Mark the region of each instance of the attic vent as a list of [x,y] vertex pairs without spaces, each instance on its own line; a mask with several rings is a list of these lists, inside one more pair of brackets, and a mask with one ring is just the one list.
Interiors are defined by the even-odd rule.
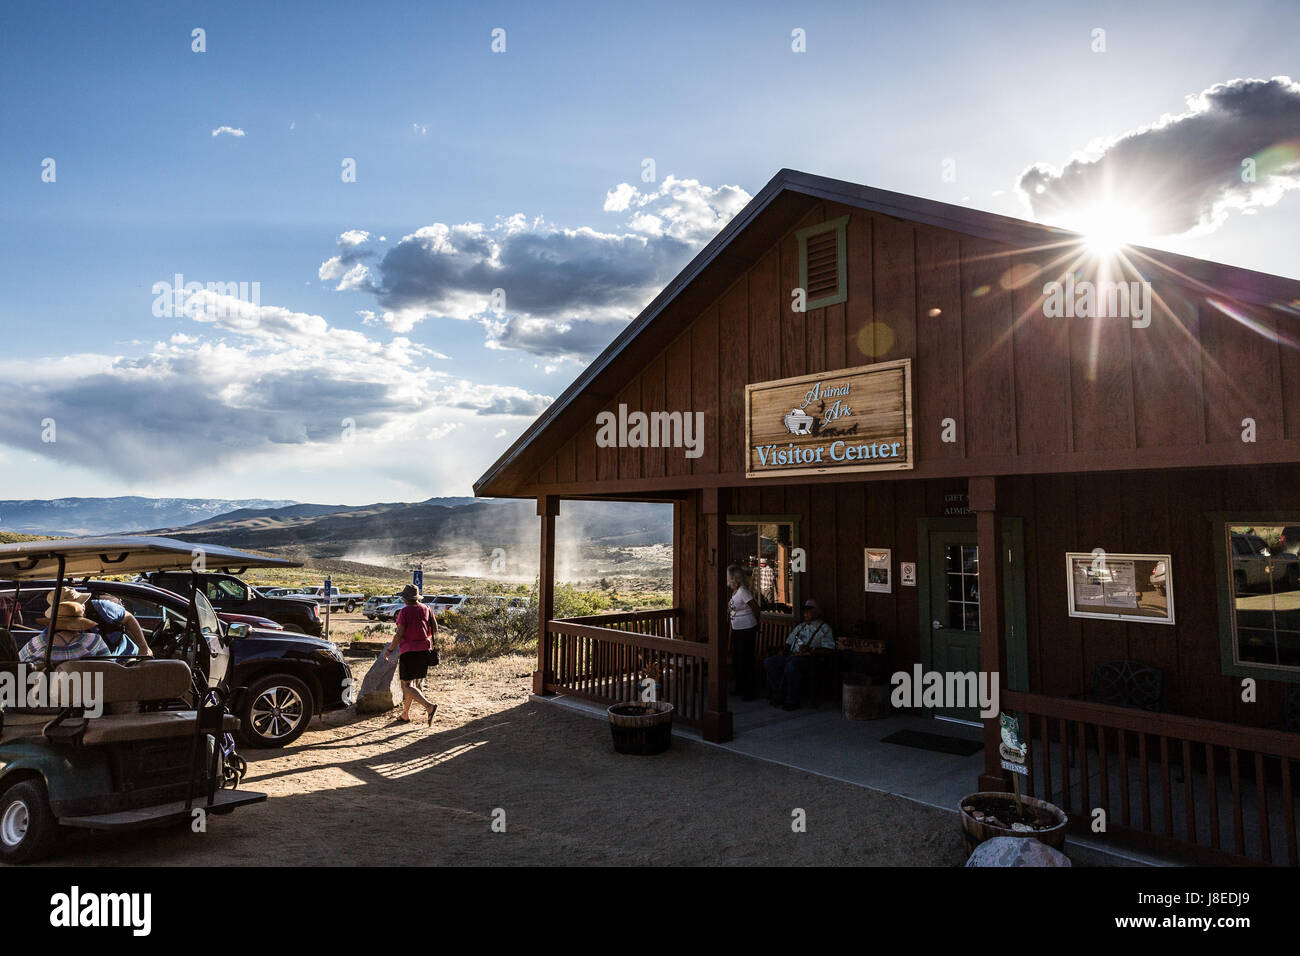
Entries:
[[810,310],[843,302],[847,300],[847,285],[845,243],[845,233],[848,215],[797,231],[800,287],[806,292],[806,309]]

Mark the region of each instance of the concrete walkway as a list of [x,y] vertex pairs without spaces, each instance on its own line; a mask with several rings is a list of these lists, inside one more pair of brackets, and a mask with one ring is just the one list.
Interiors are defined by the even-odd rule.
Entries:
[[[727,743],[709,743],[693,728],[674,726],[674,735],[788,767],[909,799],[957,815],[961,799],[974,791],[985,761],[982,749],[963,757],[883,741],[898,731],[909,730],[978,742],[983,738],[980,727],[908,715],[865,721],[845,720],[839,706],[824,702],[820,707],[785,711],[762,700],[747,703],[734,696],[730,702],[733,712],[734,739]],[[1067,839],[1067,852],[1076,862],[1093,865],[1177,865],[1142,853],[1118,849],[1073,836]],[[602,720],[606,718],[604,706],[566,696],[532,698],[568,708]]]

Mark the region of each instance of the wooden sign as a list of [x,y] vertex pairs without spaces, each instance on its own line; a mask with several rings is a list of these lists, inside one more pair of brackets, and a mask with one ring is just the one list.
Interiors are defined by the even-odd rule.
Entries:
[[747,477],[789,476],[827,473],[909,469],[913,468],[911,359],[905,359],[746,386],[746,415]]

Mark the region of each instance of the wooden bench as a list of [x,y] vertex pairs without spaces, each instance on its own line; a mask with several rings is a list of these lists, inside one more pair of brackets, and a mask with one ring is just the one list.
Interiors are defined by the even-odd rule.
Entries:
[[[766,674],[763,662],[772,655],[781,653],[787,639],[796,624],[791,618],[762,617],[756,641],[756,654],[758,678],[766,686]],[[806,692],[814,703],[824,698],[833,699],[838,693],[842,675],[837,651],[814,652],[814,664]]]

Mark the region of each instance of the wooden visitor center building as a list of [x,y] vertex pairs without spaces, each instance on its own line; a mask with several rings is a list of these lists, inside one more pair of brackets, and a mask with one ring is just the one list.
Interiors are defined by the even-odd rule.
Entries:
[[[634,698],[639,679],[653,674],[681,720],[717,742],[731,738],[726,566],[745,565],[764,611],[760,641],[778,647],[804,598],[816,598],[840,638],[885,642],[889,672],[997,673],[1002,711],[1016,715],[1028,753],[1027,792],[1052,800],[1085,827],[1093,807],[1106,808],[1112,833],[1205,860],[1297,863],[1296,781],[1300,752],[1300,282],[1134,246],[1104,251],[1063,230],[783,169],[515,442],[474,487],[476,495],[535,498],[541,522],[540,635],[534,690],[609,703]],[[664,501],[675,507],[673,609],[553,621],[556,516],[564,499]],[[996,716],[984,719],[985,771],[970,789],[1008,789]],[[947,697],[923,712],[936,717],[981,718]]]

